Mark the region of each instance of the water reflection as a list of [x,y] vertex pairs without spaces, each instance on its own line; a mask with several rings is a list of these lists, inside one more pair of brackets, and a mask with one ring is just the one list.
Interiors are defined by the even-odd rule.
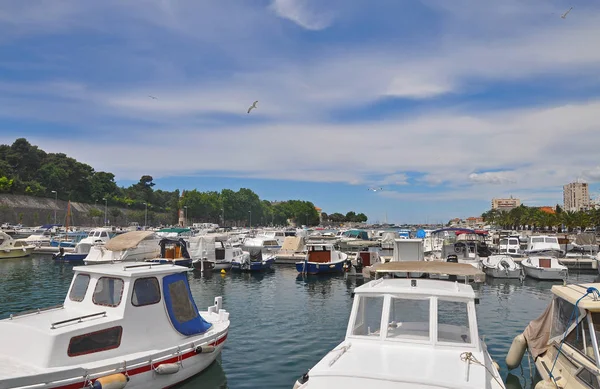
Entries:
[[176,386],[174,388],[183,389],[201,388],[222,389],[228,389],[226,376],[221,364],[221,356],[213,364],[200,374],[195,376]]

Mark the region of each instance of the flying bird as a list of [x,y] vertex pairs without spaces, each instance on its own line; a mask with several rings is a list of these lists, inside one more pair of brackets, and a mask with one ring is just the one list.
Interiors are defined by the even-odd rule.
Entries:
[[570,7],[570,9],[568,10],[563,14],[561,16],[562,19],[566,19],[566,17],[570,12],[573,8],[574,7]]
[[156,99],[154,100],[159,99],[157,97],[150,95],[147,96],[151,98],[152,99]]
[[254,109],[258,107],[257,106],[258,101],[254,101],[253,103],[248,109],[247,113],[249,114],[253,108]]
[[377,188],[368,188],[369,191],[378,192],[376,191],[381,191],[384,189],[380,187],[375,187]]

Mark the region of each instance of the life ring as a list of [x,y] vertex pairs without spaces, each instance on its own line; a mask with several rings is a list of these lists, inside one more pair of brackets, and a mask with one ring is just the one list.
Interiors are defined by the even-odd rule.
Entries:
[[460,253],[464,251],[462,250],[465,249],[461,246],[456,246],[455,244],[454,248],[454,252],[456,253]]

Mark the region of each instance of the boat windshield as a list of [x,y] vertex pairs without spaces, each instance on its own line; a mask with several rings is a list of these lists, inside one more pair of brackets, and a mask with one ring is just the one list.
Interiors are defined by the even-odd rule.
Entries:
[[[473,302],[447,297],[418,296],[414,295],[404,296],[400,295],[391,296],[387,299],[382,295],[377,296],[358,296],[357,306],[351,329],[351,336],[378,338],[385,337],[385,340],[421,343],[429,343],[433,341],[439,344],[450,345],[459,345],[471,344],[475,336],[470,325],[470,312],[474,311],[474,307],[468,307]],[[437,326],[431,327],[429,322],[437,320]],[[387,305],[389,306],[389,310],[382,309]],[[429,332],[435,327],[434,333]],[[383,324],[387,322],[387,329]]]

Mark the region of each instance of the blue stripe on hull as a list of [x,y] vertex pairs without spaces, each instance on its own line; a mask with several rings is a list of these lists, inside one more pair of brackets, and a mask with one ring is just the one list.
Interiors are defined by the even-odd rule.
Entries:
[[307,262],[301,261],[303,262],[296,262],[296,268],[299,273],[316,274],[324,274],[339,273],[343,273],[343,265],[344,261],[331,263],[323,263]]
[[67,253],[62,256],[54,258],[54,260],[59,261],[71,262],[82,261],[86,258],[88,254],[83,254]]

